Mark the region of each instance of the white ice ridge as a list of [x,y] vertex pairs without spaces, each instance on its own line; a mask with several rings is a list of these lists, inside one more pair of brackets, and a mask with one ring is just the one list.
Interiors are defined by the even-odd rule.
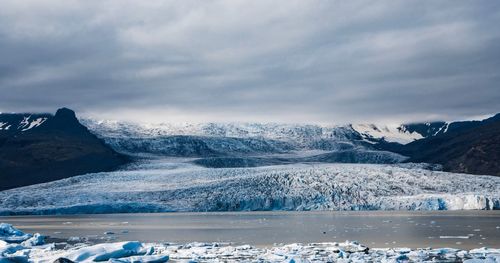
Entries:
[[406,144],[419,139],[423,139],[422,135],[416,132],[410,132],[405,129],[403,125],[385,125],[363,124],[353,124],[352,126],[354,130],[367,137],[377,139],[383,139],[388,142],[396,142],[402,144]]
[[[43,236],[39,234],[26,234],[8,224],[0,224],[0,234],[6,241],[0,241],[0,262],[48,262],[90,262],[103,261],[120,263],[165,262],[170,260],[177,262],[290,262],[415,262],[500,262],[500,249],[484,248],[473,249],[468,251],[450,248],[424,248],[420,249],[400,248],[370,248],[354,241],[302,244],[298,243],[266,248],[257,248],[250,245],[242,245],[238,246],[222,243],[195,243],[181,244],[157,243],[143,243],[136,241],[128,241],[113,243],[94,244],[90,243],[78,243],[74,244],[58,243],[57,248],[55,243],[45,244]],[[25,241],[21,243],[20,235],[26,237]]]
[[260,123],[185,123],[181,124],[177,123],[143,124],[126,122],[110,121],[97,121],[89,119],[83,119],[82,122],[91,130],[95,133],[104,138],[123,137],[148,138],[152,137],[176,135],[212,136],[223,137],[250,138],[261,138],[285,141],[292,141],[298,144],[304,144],[309,141],[322,140],[351,140],[360,135],[365,139],[384,139],[389,142],[396,142],[404,144],[423,138],[418,132],[410,132],[405,129],[403,125],[381,125],[369,124],[337,125],[292,124]]
[[186,163],[158,160],[137,165],[128,170],[84,175],[47,183],[8,190],[0,192],[0,214],[54,214],[132,212],[193,211],[283,210],[463,210],[500,209],[500,177],[462,174],[433,171],[415,168],[405,168],[393,165],[353,164],[299,164],[250,168],[205,168]]

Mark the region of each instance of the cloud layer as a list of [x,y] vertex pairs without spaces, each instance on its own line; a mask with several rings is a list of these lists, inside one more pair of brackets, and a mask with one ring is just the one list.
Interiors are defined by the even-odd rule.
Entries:
[[497,112],[500,99],[500,2],[496,1],[270,1],[47,1],[26,1],[6,0],[0,9],[0,111],[51,111],[60,106],[71,107],[88,116],[145,121],[239,121],[318,122],[327,123],[445,119],[458,119]]

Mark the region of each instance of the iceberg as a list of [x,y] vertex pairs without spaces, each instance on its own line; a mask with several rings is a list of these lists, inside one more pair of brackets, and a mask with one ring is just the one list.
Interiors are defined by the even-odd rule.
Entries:
[[144,247],[141,242],[135,241],[128,241],[130,242],[107,243],[90,246],[79,248],[64,255],[64,258],[77,262],[106,261],[113,258],[120,258],[133,256],[140,255],[144,255],[151,251]]
[[4,223],[0,223],[0,240],[9,243],[20,243],[29,239],[33,236],[32,235],[23,233],[23,232],[15,228],[10,224]]

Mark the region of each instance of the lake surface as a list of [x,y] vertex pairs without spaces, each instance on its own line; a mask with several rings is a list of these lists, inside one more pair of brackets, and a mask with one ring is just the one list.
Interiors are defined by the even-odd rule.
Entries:
[[24,216],[0,217],[0,222],[10,223],[28,233],[39,232],[52,238],[65,240],[74,236],[85,237],[98,242],[129,240],[137,240],[147,242],[159,241],[181,243],[197,241],[204,242],[232,242],[238,244],[250,244],[261,247],[298,242],[306,243],[356,240],[370,247],[453,247],[467,249],[482,247],[500,247],[500,211],[435,211],[431,212],[385,211],[334,212],[330,211],[314,212],[270,212],[182,213],[132,214],[71,215],[57,216]]

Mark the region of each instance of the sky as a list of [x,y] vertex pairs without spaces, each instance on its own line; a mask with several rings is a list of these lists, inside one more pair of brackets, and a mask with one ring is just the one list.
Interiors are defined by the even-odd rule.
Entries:
[[468,119],[500,112],[500,1],[332,1],[308,0],[240,1],[236,0],[214,1],[143,1],[3,0],[0,9],[0,112],[53,112],[63,106],[74,109],[80,117],[147,122],[262,122],[319,123],[401,122]]

